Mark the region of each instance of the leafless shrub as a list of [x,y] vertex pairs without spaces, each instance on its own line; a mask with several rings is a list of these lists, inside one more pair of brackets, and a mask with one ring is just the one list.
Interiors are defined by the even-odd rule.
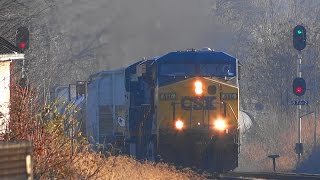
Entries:
[[30,87],[20,87],[16,82],[16,80],[13,76],[11,84],[11,98],[10,113],[11,117],[6,132],[0,136],[2,140],[9,141],[14,141],[27,140],[33,142],[33,153],[35,176],[39,178],[49,178],[53,177],[60,178],[65,178],[74,176],[78,174],[71,166],[77,159],[79,153],[87,152],[86,146],[88,145],[87,141],[83,138],[80,132],[71,136],[66,134],[66,132],[70,132],[70,129],[76,126],[76,121],[67,115],[71,113],[72,108],[71,107],[63,114],[59,113],[55,105],[45,106],[37,105],[39,102],[34,88]]
[[176,170],[175,167],[161,163],[157,164],[150,162],[139,162],[130,157],[124,156],[115,148],[110,145],[101,152],[92,150],[89,144],[80,131],[74,131],[78,126],[77,122],[72,116],[74,108],[68,105],[63,113],[58,112],[60,105],[54,103],[47,105],[42,105],[36,95],[37,91],[32,86],[26,87],[21,87],[16,83],[17,78],[13,77],[11,84],[11,103],[10,107],[11,111],[11,118],[6,132],[0,135],[0,138],[6,141],[16,141],[25,140],[33,142],[33,146],[34,174],[36,179],[203,179],[203,177],[188,169],[180,170]]

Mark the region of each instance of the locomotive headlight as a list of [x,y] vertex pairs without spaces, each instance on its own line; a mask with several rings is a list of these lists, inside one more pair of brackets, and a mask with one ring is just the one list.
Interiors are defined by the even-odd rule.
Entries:
[[184,126],[184,122],[181,120],[179,119],[175,121],[175,128],[178,130],[182,130]]
[[203,93],[203,85],[201,81],[197,80],[196,82],[195,80],[194,86],[196,95],[202,95]]
[[226,130],[227,126],[226,121],[223,119],[218,119],[214,121],[214,128],[220,131],[222,131]]

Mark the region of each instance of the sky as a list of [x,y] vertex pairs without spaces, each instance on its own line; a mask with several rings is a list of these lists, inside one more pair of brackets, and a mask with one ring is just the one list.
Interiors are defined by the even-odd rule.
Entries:
[[140,0],[67,0],[59,2],[58,15],[58,20],[61,25],[62,32],[68,34],[69,40],[72,44],[83,46],[87,43],[92,41],[96,41],[104,45],[97,49],[97,58],[99,59],[102,69],[107,69],[124,66],[128,65],[144,57],[149,58],[164,54],[170,51],[183,50],[192,48],[197,49],[204,47],[209,47],[218,51],[228,51],[231,45],[232,34],[230,29],[218,23],[210,13],[212,4],[210,0]]

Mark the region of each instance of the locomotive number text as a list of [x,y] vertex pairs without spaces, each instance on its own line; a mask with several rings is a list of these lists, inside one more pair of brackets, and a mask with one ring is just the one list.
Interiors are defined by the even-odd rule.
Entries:
[[168,93],[161,93],[160,96],[160,100],[165,101],[172,100],[176,100],[176,97],[177,99],[176,93],[172,92]]

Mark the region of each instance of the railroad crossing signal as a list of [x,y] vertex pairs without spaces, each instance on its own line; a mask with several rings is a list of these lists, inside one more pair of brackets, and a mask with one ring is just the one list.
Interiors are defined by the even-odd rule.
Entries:
[[299,77],[298,77],[294,79],[293,84],[293,93],[297,96],[303,96],[305,94],[306,90],[306,83],[304,79]]
[[300,51],[304,49],[306,46],[306,31],[305,27],[301,25],[297,25],[293,30],[293,45],[295,49]]
[[27,49],[29,48],[29,32],[28,28],[24,27],[19,27],[16,32],[16,46],[23,52]]

